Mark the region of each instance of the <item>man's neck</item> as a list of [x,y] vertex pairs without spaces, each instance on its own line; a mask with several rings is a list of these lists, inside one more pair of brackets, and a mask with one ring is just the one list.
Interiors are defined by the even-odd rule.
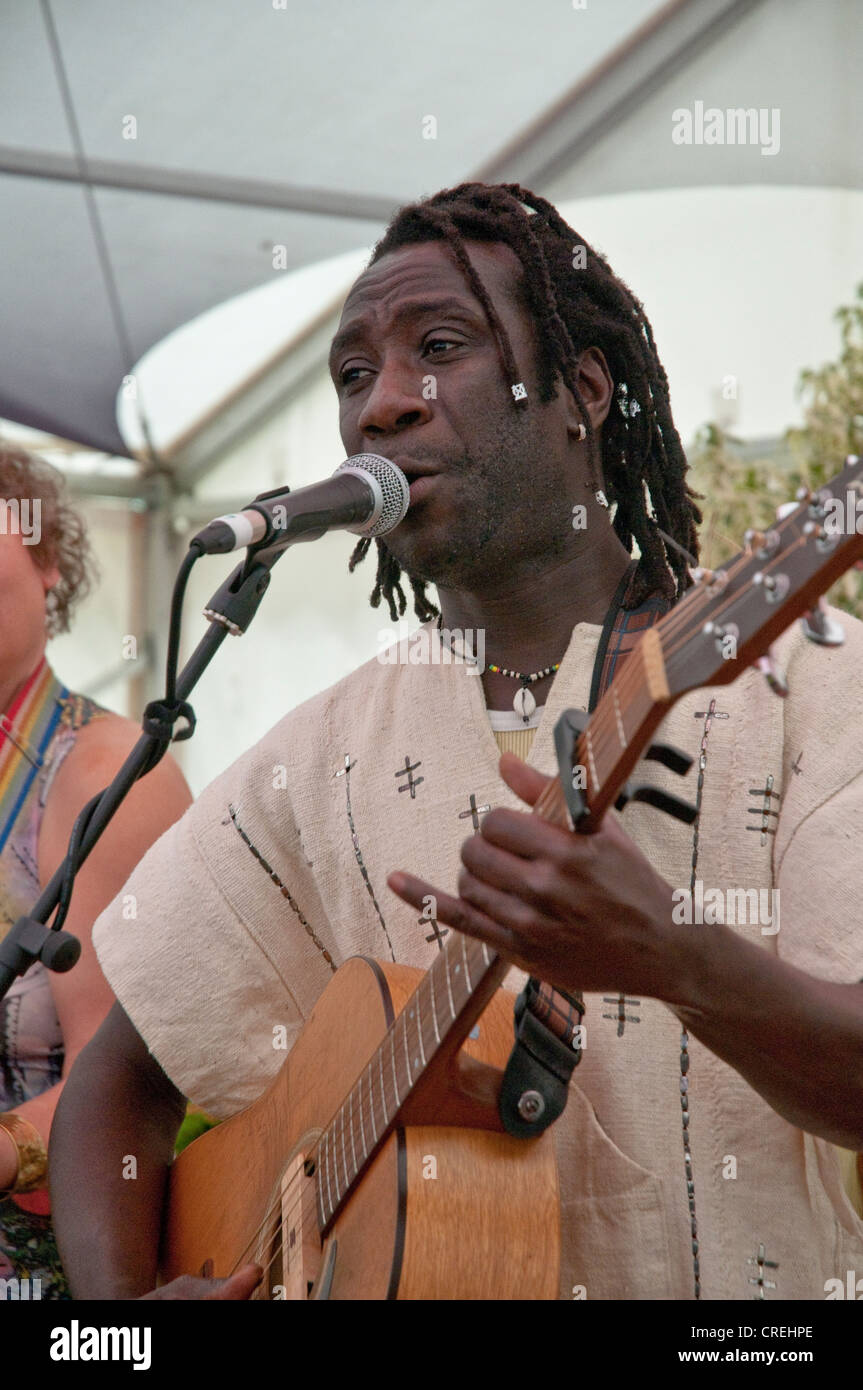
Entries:
[[[477,592],[439,588],[442,627],[451,631],[485,631],[485,661],[528,675],[562,661],[574,627],[580,623],[602,624],[618,587],[632,559],[613,533],[607,545],[587,556],[571,557],[529,579],[515,574]],[[488,707],[508,709],[518,688],[516,681],[486,669],[482,678]],[[553,677],[549,676],[531,686],[538,704],[543,704]]]

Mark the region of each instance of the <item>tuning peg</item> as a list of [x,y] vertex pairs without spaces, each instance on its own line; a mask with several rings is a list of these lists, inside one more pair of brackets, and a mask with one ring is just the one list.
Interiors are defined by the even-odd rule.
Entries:
[[713,596],[722,591],[728,582],[728,574],[724,569],[713,570],[700,566],[688,566],[688,573],[693,583],[703,585],[707,593]]
[[783,699],[789,695],[789,687],[784,673],[773,656],[772,651],[758,658],[753,664],[765,677],[771,690]]
[[645,760],[654,760],[679,775],[686,775],[693,763],[694,759],[686,753],[669,744],[663,743],[652,743],[643,755]]
[[621,812],[630,801],[639,801],[648,804],[688,824],[693,824],[699,812],[696,806],[649,784],[639,784],[633,787],[631,783],[627,782],[616,799],[615,806]]
[[800,626],[807,639],[820,645],[831,646],[841,646],[845,640],[845,633],[841,624],[829,616],[825,599],[820,596],[815,608],[808,611],[800,618]]
[[[772,529],[766,532],[751,529],[747,529],[744,534],[744,545],[750,552],[765,560],[771,557],[782,542],[779,533]],[[780,508],[777,513],[777,517],[781,519],[784,508]],[[794,508],[795,504],[784,504],[788,507]]]

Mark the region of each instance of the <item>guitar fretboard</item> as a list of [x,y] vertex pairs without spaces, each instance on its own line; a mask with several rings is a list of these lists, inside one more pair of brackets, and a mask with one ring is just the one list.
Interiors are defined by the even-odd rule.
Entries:
[[485,944],[455,933],[444,951],[440,953],[393,1024],[321,1138],[318,1147],[317,1197],[319,1226],[324,1232],[388,1134],[392,1131],[405,1102],[476,995],[480,986],[492,972],[504,973],[507,967]]

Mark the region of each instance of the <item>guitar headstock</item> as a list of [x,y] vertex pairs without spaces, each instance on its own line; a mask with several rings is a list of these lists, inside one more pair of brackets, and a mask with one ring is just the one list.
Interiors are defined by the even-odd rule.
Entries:
[[812,495],[805,491],[797,506],[766,532],[746,533],[747,548],[716,571],[696,571],[698,582],[655,628],[661,643],[668,689],[672,699],[699,687],[734,682],[746,666],[756,661],[794,620],[814,608],[820,596],[850,567],[863,558],[863,459],[850,455],[842,472]]

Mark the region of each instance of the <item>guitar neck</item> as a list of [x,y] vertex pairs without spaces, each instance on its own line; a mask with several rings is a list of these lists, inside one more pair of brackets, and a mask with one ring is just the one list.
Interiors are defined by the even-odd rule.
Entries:
[[390,1028],[323,1135],[318,1146],[319,1179],[317,1189],[319,1228],[324,1234],[388,1135],[397,1127],[406,1104],[441,1052],[461,1043],[494,994],[510,966],[484,944],[454,932]]
[[[672,702],[665,671],[660,624],[646,631],[626,659],[625,667],[615,685],[607,689],[592,715],[588,726],[578,739],[573,770],[582,772],[579,784],[587,811],[577,827],[584,834],[597,829],[605,812],[611,807]],[[566,829],[572,829],[563,789],[559,779],[555,778],[545,789],[532,809],[543,818]]]

